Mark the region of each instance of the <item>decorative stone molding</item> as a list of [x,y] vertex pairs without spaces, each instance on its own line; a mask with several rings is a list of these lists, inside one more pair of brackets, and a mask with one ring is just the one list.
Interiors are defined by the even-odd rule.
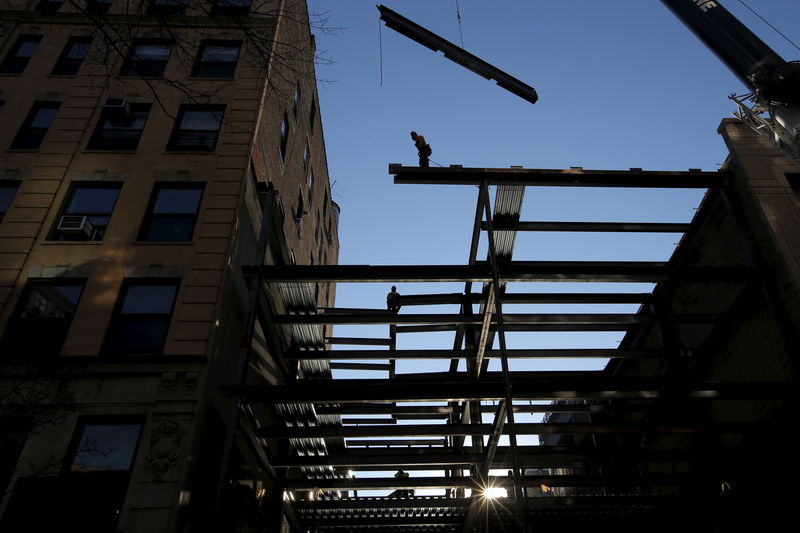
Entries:
[[151,431],[150,446],[148,455],[146,459],[149,466],[154,473],[154,480],[159,481],[164,474],[176,466],[179,459],[185,432],[182,428],[179,423],[172,421],[165,421],[160,423]]

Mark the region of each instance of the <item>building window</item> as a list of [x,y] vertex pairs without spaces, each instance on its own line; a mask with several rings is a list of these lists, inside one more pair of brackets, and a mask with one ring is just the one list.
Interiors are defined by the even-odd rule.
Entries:
[[193,235],[196,219],[203,193],[203,183],[162,183],[155,186],[148,211],[142,226],[139,239],[145,241],[190,241]]
[[280,141],[279,148],[281,161],[285,160],[289,134],[289,124],[288,115],[284,112],[281,128]]
[[313,201],[313,195],[314,191],[315,179],[314,173],[312,169],[308,176],[308,201],[310,205]]
[[25,121],[11,144],[11,149],[25,149],[34,150],[39,148],[44,139],[47,132],[53,121],[60,106],[60,102],[35,102]]
[[295,119],[297,119],[301,100],[301,90],[298,85],[294,94],[293,105],[293,115]]
[[192,76],[196,77],[211,78],[232,78],[234,75],[241,45],[237,42],[223,41],[204,41],[201,45],[200,50],[193,69]]
[[53,13],[58,12],[64,3],[64,0],[41,0],[37,6],[37,11],[45,13]]
[[136,40],[133,44],[128,58],[122,68],[121,75],[126,76],[161,77],[165,70],[172,48],[172,42],[168,40]]
[[66,338],[76,308],[84,287],[85,280],[54,278],[43,280],[30,280],[25,288],[15,309],[7,324],[2,340],[0,353],[20,355],[33,359],[37,357],[58,355]]
[[188,2],[188,0],[150,0],[147,12],[152,15],[175,16],[180,16],[185,14]]
[[152,105],[138,103],[119,106],[107,106],[103,109],[94,132],[88,144],[86,149],[95,150],[136,150]]
[[71,37],[68,41],[61,55],[55,65],[52,72],[53,75],[76,75],[84,59],[87,54],[92,41],[92,37]]
[[18,38],[13,47],[9,52],[0,66],[0,73],[9,74],[21,74],[25,69],[28,63],[38,47],[42,37],[38,35],[23,35]]
[[310,159],[310,152],[309,147],[307,142],[304,149],[303,160],[303,176],[304,174],[305,176],[308,171]]
[[4,217],[6,212],[7,212],[19,186],[19,182],[9,181],[2,180],[4,181],[0,181],[0,222]]
[[73,186],[53,231],[51,239],[73,241],[79,240],[102,241],[120,191],[121,184],[107,184],[78,184]]
[[170,279],[129,279],[124,281],[113,317],[105,340],[104,351],[108,353],[125,354],[154,354],[161,353],[166,339],[176,296],[180,280]]
[[224,115],[225,105],[183,105],[180,109],[173,132],[168,145],[168,150],[193,151],[214,151]]
[[213,0],[212,9],[212,15],[227,16],[246,16],[250,11],[252,0]]
[[87,0],[87,5],[86,9],[89,13],[98,14],[103,14],[107,13],[112,3],[112,0]]

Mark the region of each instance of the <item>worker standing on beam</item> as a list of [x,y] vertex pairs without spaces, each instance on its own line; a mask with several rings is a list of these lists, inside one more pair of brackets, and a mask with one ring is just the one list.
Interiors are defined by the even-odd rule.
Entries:
[[419,167],[429,167],[429,156],[431,155],[432,151],[430,147],[426,142],[424,137],[413,130],[410,133],[412,139],[415,143],[415,147],[417,148],[419,157]]

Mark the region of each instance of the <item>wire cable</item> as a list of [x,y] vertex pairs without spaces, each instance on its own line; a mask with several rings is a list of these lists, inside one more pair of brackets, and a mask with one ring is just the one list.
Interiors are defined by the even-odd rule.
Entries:
[[458,0],[456,0],[456,10],[458,23],[460,39],[461,44],[461,48],[464,48],[463,34],[462,32],[461,17]]
[[381,20],[379,17],[378,21],[379,29],[379,53],[380,75],[380,85],[382,88],[383,80],[383,61],[382,38],[382,27]]
[[782,37],[800,51],[800,47],[784,34],[769,22],[765,19],[742,0],[738,0],[742,5],[750,11]]

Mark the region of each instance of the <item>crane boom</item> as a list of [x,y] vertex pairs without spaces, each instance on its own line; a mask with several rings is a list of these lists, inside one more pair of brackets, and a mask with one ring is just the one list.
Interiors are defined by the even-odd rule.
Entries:
[[539,99],[535,89],[483,60],[419,25],[409,19],[380,4],[378,8],[381,14],[380,18],[385,22],[386,26],[434,51],[442,51],[447,58],[476,73],[488,79],[495,80],[498,85],[533,104]]
[[[752,126],[761,134],[769,133],[775,143],[785,150],[796,160],[800,161],[800,62],[795,61],[787,62],[724,8],[718,0],[660,0],[721,59],[742,82],[752,90],[751,94],[741,96],[731,95],[731,99],[740,107],[737,116]],[[746,101],[755,103],[751,108]]]

